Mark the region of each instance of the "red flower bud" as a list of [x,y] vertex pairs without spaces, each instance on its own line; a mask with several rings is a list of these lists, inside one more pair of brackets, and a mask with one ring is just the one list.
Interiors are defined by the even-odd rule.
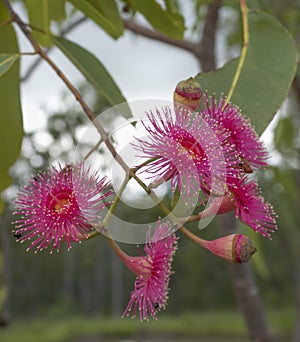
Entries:
[[194,78],[191,77],[186,80],[180,81],[177,85],[175,90],[173,94],[173,99],[175,103],[183,105],[191,109],[191,110],[195,110],[199,105],[202,97],[202,90],[199,84]]
[[256,251],[256,249],[253,244],[251,240],[247,236],[240,234],[233,234],[226,236],[210,241],[201,242],[201,246],[207,249],[212,253],[230,262],[237,263],[242,263],[247,262]]

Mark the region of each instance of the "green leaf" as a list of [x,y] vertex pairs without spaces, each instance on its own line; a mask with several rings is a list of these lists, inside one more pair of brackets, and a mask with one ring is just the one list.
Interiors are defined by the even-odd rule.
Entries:
[[[50,27],[49,4],[49,0],[25,0],[25,4],[27,9],[30,23],[32,27],[32,33],[35,39],[43,46],[51,46],[51,41],[48,34],[46,34],[50,32]],[[39,30],[44,31],[39,33]]]
[[13,65],[20,57],[16,54],[0,54],[0,77],[4,75]]
[[[295,74],[298,57],[297,50],[294,41],[291,36],[276,19],[270,16],[259,12],[249,11],[249,46],[245,62],[236,88],[231,100],[231,102],[239,106],[244,114],[251,118],[252,123],[256,126],[257,133],[261,134],[270,122],[286,97]],[[207,89],[211,93],[222,94],[220,93],[228,94],[237,66],[239,60],[232,60],[219,70],[210,73],[197,75],[196,79],[204,89]]]
[[[126,101],[120,90],[115,82],[111,76],[103,65],[96,57],[86,50],[80,46],[64,38],[60,37],[53,37],[52,39],[54,44],[60,49],[81,72],[85,77],[108,101],[112,106],[115,106]],[[128,110],[125,110],[123,114],[124,118],[129,118],[131,116],[129,108],[126,106],[123,107]]]
[[63,0],[48,0],[49,14],[50,21],[51,20],[56,21],[61,21],[65,19],[66,18],[65,3],[67,1]]
[[178,13],[180,12],[180,8],[178,2],[178,0],[164,0],[165,5],[167,9],[169,12]]
[[124,31],[124,27],[122,18],[119,11],[118,7],[115,1],[113,0],[86,0],[92,5],[110,21],[114,26],[115,31],[116,30],[117,34],[122,35]]
[[[9,169],[16,160],[19,155],[23,136],[22,119],[22,115],[20,101],[19,76],[19,61],[16,59],[10,67],[9,71],[4,74],[0,78],[0,101],[1,105],[0,124],[0,193],[12,183],[8,173]],[[0,54],[4,54],[17,55],[18,51],[18,46],[16,36],[12,25],[6,25],[1,27],[0,28]],[[7,20],[9,16],[1,1],[0,4],[0,22]],[[0,199],[0,209],[3,210],[3,204]]]
[[117,6],[113,0],[103,0],[99,1],[85,0],[69,0],[74,6],[77,9],[84,13],[87,17],[91,19],[111,36],[115,39],[119,37],[123,34],[124,28],[123,23],[118,10]]
[[154,0],[129,0],[130,6],[139,12],[144,15],[144,16],[152,26],[156,30],[162,33],[175,39],[183,39],[183,34],[185,30],[184,21],[183,17],[178,13],[173,11],[174,7],[169,6],[166,11]]
[[25,0],[25,4],[27,9],[28,14],[30,23],[32,27],[32,33],[35,39],[43,46],[51,46],[51,40],[49,37],[51,20],[55,21],[59,21],[64,20],[66,16],[65,7],[65,0]]

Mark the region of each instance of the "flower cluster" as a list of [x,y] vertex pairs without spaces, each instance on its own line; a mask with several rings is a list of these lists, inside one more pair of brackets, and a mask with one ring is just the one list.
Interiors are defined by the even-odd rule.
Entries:
[[[149,135],[148,139],[140,139],[136,149],[148,158],[153,158],[153,161],[144,167],[144,171],[153,176],[155,185],[170,179],[173,189],[178,188],[182,196],[187,197],[200,191],[206,196],[210,203],[210,207],[203,212],[199,214],[199,218],[235,210],[236,215],[244,223],[263,235],[270,238],[270,233],[277,229],[274,212],[270,204],[265,203],[255,180],[250,180],[248,174],[267,165],[268,153],[248,120],[243,117],[238,107],[229,103],[221,96],[219,100],[204,93],[194,80],[189,79],[185,84],[184,80],[177,87],[174,94],[175,104],[175,113],[172,117],[171,108],[163,108],[161,113],[157,110],[155,114],[151,112],[147,114],[148,120],[144,120],[144,125]],[[195,98],[199,102],[196,107]],[[195,179],[200,179],[196,183]]]
[[[237,217],[255,231],[269,238],[271,233],[276,229],[275,214],[270,204],[264,201],[256,181],[248,175],[267,165],[267,153],[262,143],[248,120],[242,116],[238,107],[229,103],[221,96],[218,100],[214,97],[202,92],[200,85],[193,79],[178,83],[174,93],[174,112],[168,107],[148,113],[148,119],[142,122],[149,135],[136,141],[135,148],[148,161],[142,164],[142,172],[146,172],[152,179],[150,187],[154,188],[165,181],[170,181],[173,190],[178,189],[186,205],[194,204],[194,199],[202,204],[207,204],[205,210],[194,216],[199,219],[234,211]],[[109,183],[105,177],[101,178],[89,168],[85,169],[83,162],[65,166],[51,167],[48,171],[42,172],[30,180],[29,184],[20,189],[15,203],[17,208],[14,214],[18,216],[14,233],[20,242],[33,240],[27,250],[35,249],[35,253],[50,247],[50,252],[59,251],[62,242],[66,242],[69,250],[72,242],[80,242],[101,232],[97,229],[108,222],[113,210],[101,221],[104,208],[111,204],[106,198],[113,193],[108,189]],[[110,236],[109,227],[104,227],[108,233],[108,240],[119,258],[136,276],[130,299],[123,316],[139,316],[140,320],[155,318],[157,313],[166,306],[168,297],[171,263],[177,247],[177,239],[170,223],[158,220],[154,232],[148,231],[143,252],[138,246],[139,256],[132,257],[126,254]],[[207,241],[188,231],[185,227],[181,227],[182,232],[198,244],[224,260],[236,263],[247,262],[256,250],[249,238],[241,234],[234,234]]]

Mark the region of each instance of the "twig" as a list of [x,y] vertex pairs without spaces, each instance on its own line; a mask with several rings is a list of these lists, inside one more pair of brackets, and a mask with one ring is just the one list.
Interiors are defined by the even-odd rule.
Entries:
[[[207,248],[208,241],[202,239],[193,233],[181,224],[179,219],[173,215],[169,208],[168,208],[161,202],[152,189],[145,185],[145,183],[141,180],[134,174],[132,175],[127,175],[122,184],[115,198],[113,203],[105,217],[100,227],[88,235],[88,239],[91,239],[101,234],[103,234],[100,229],[107,227],[114,212],[120,200],[122,194],[128,183],[130,178],[134,178],[137,182],[155,202],[169,218],[172,223],[185,235],[194,242],[198,243],[198,244],[204,248]],[[121,260],[126,259],[126,255],[119,246],[113,239],[110,235],[108,228],[105,232],[105,235],[112,248],[116,254]]]
[[[103,227],[107,227],[116,208],[119,203],[121,196],[123,193],[130,179],[129,175],[127,173],[126,176],[119,190],[114,199],[113,203],[110,207],[107,213],[100,226],[96,228],[96,230],[92,232],[88,235],[88,239],[91,239],[97,236],[102,233],[101,230]],[[109,240],[112,240],[110,236],[109,232],[107,229],[106,234]]]
[[35,51],[31,52],[21,52],[17,54],[20,56],[32,56],[37,55],[37,52]]
[[[135,172],[136,172],[135,168],[130,169],[120,156],[116,151],[114,147],[110,141],[106,132],[100,122],[97,121],[95,116],[88,106],[84,101],[78,91],[69,80],[65,75],[40,47],[39,45],[32,36],[26,25],[14,11],[11,6],[8,0],[3,0],[4,5],[6,6],[10,13],[13,21],[17,24],[30,42],[34,49],[51,67],[57,74],[77,100],[86,114],[93,123],[99,132],[102,139],[106,145],[112,155],[121,166],[126,173],[126,179],[134,178],[148,194],[158,202],[160,202],[151,189],[144,184],[136,175]],[[163,206],[163,204],[159,203],[162,208],[165,212],[169,212],[167,208]],[[118,199],[116,198],[112,208],[118,203]],[[105,222],[109,219],[106,217]]]
[[225,107],[228,102],[229,102],[234,92],[241,74],[242,69],[244,65],[248,49],[249,41],[248,17],[248,8],[246,4],[245,0],[240,0],[240,6],[242,15],[243,25],[243,46],[241,52],[241,54],[236,72],[233,80],[226,100],[224,104]]
[[83,159],[84,161],[88,159],[91,155],[94,151],[95,152],[103,141],[101,137],[100,139],[96,145],[87,153]]
[[154,31],[143,26],[137,23],[132,20],[123,19],[124,26],[129,30],[139,35],[153,40],[162,42],[169,45],[174,46],[193,53],[198,49],[198,44],[190,42],[183,40],[178,40],[171,38],[156,31]]
[[12,21],[11,17],[10,19],[8,19],[2,22],[0,22],[0,27],[6,26],[7,25],[11,23]]
[[222,0],[216,0],[209,4],[206,17],[201,41],[197,42],[192,42],[185,40],[176,40],[156,31],[147,28],[139,24],[132,20],[123,19],[124,26],[129,30],[141,36],[157,41],[179,48],[192,53],[197,59],[202,68],[202,72],[207,72],[215,69],[215,60],[214,53],[215,39],[216,25],[218,17],[218,11],[220,7]]
[[[42,61],[42,59],[41,58],[37,58],[28,68],[24,75],[21,79],[21,82],[26,82]],[[67,34],[73,30],[75,28],[82,23],[86,21],[87,18],[86,17],[82,17],[72,23],[65,29],[61,31],[61,35],[63,36]],[[46,53],[49,53],[52,49],[52,47],[44,49]]]
[[35,51],[39,54],[41,58],[47,62],[53,70],[57,73],[58,77],[62,80],[67,87],[74,96],[81,106],[83,110],[92,122],[98,131],[102,139],[111,153],[112,155],[125,171],[127,174],[130,170],[127,165],[123,160],[120,155],[118,155],[107,134],[100,122],[96,118],[94,114],[83,99],[81,95],[78,91],[69,80],[63,72],[48,56],[35,40],[25,24],[11,6],[9,0],[2,0],[6,8],[7,8],[11,15],[12,20],[16,23],[27,38],[33,47]]
[[[176,225],[178,224],[178,218],[174,216],[170,210],[162,203],[150,187],[147,186],[140,178],[136,176],[136,169],[128,167],[121,157],[116,151],[109,139],[107,134],[100,122],[97,121],[94,114],[82,98],[80,94],[62,71],[48,56],[35,40],[25,24],[11,6],[8,0],[2,0],[5,6],[10,13],[12,20],[16,23],[32,45],[37,54],[39,54],[42,59],[46,61],[71,92],[79,103],[86,114],[93,123],[110,152],[126,173],[126,177],[119,192],[121,194],[125,188],[130,178],[134,178],[137,182],[146,192],[160,207],[165,214],[169,216],[170,220]],[[120,195],[117,195],[115,198],[113,203],[101,226],[106,227],[120,199]],[[89,239],[100,234],[100,230],[96,230],[89,235]],[[111,244],[116,248],[115,243]]]
[[158,157],[155,157],[151,158],[140,164],[132,168],[133,171],[136,172],[143,167],[149,164],[150,163],[151,163],[158,159]]

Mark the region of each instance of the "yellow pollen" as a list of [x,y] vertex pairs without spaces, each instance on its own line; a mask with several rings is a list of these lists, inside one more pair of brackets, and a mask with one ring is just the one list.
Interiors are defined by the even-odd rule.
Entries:
[[70,200],[67,198],[62,198],[64,199],[57,200],[57,202],[55,204],[53,208],[56,212],[60,212],[69,207],[70,203]]
[[194,159],[196,156],[196,155],[192,148],[194,147],[186,147],[181,145],[179,149],[179,154],[186,154],[187,151],[190,159]]

